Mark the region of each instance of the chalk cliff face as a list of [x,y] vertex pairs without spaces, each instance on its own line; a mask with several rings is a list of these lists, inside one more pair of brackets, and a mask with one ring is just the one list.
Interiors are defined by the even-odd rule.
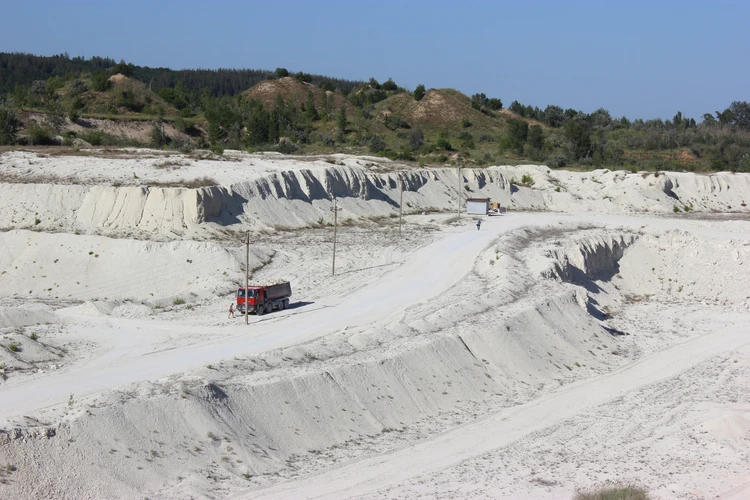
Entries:
[[582,173],[552,170],[543,166],[493,167],[482,169],[462,169],[460,180],[456,168],[408,169],[398,173],[398,164],[376,165],[360,158],[334,165],[316,161],[305,162],[297,159],[278,159],[274,164],[275,170],[252,170],[240,162],[233,171],[231,161],[215,178],[216,186],[194,188],[128,185],[109,171],[97,178],[85,178],[64,185],[30,179],[0,184],[0,229],[31,228],[47,231],[94,233],[111,236],[170,239],[211,237],[219,229],[253,230],[277,227],[294,228],[312,226],[331,218],[330,206],[334,197],[338,199],[341,220],[391,215],[399,210],[401,181],[405,212],[452,211],[457,208],[457,191],[463,200],[470,197],[489,197],[512,210],[547,210],[567,212],[653,212],[670,213],[674,211],[747,212],[750,199],[750,175],[722,173],[708,175],[684,173],[640,174],[603,170]]

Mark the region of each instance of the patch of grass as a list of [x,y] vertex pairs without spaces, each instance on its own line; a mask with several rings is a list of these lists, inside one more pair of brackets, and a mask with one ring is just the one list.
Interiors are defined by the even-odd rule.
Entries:
[[185,304],[185,300],[179,297],[178,297],[173,300],[173,305],[176,305],[174,306]]
[[8,350],[12,352],[17,352],[19,351],[19,347],[18,345],[14,343],[10,343],[8,346]]
[[33,333],[28,337],[32,340],[36,341],[38,338],[37,334],[35,333]]
[[650,500],[650,497],[645,489],[641,487],[630,485],[619,486],[607,486],[599,488],[576,492],[573,500]]
[[520,184],[526,187],[530,187],[534,184],[534,180],[533,179],[530,175],[526,174],[524,174],[521,179],[521,180]]

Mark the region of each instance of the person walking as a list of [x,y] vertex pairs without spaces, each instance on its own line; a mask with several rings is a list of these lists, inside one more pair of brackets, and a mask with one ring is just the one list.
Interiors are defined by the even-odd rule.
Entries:
[[476,224],[477,230],[480,230],[481,224],[481,220],[478,220]]
[[233,303],[230,303],[229,313],[228,318],[235,318],[234,305]]

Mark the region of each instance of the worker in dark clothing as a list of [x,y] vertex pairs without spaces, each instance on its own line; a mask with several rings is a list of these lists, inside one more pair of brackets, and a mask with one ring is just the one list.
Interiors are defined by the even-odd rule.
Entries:
[[481,220],[478,220],[476,224],[477,230],[480,230],[481,224]]

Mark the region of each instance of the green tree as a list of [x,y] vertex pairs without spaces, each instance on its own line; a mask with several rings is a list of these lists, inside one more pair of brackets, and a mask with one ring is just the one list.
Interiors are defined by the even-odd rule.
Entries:
[[167,137],[164,131],[163,124],[160,120],[157,122],[153,122],[150,133],[150,142],[151,146],[156,148],[160,148],[167,143]]
[[451,144],[448,138],[448,133],[446,129],[441,129],[438,135],[438,138],[436,142],[436,146],[441,149],[445,149],[447,151],[452,151],[453,149]]
[[743,101],[733,101],[728,109],[731,111],[734,125],[745,130],[750,130],[750,103]]
[[319,120],[320,118],[318,111],[315,105],[314,97],[312,91],[308,91],[307,98],[305,103],[305,107],[304,114],[307,119],[312,122]]
[[343,141],[346,135],[348,126],[348,122],[345,105],[342,105],[339,111],[338,118],[338,133],[339,139]]
[[529,127],[526,121],[519,119],[510,119],[508,122],[507,142],[508,146],[518,154],[523,154],[523,149],[529,133]]
[[386,143],[384,139],[376,134],[372,134],[369,139],[368,143],[368,147],[370,152],[376,154],[385,150],[386,148]]
[[591,152],[591,134],[588,123],[585,120],[579,119],[569,121],[565,124],[564,131],[564,136],[568,139],[570,152],[571,156],[576,160],[581,158],[588,157]]
[[553,105],[548,105],[543,112],[544,116],[544,120],[550,127],[557,128],[561,127],[565,123],[566,119],[565,113],[561,107]]
[[382,89],[386,91],[394,91],[398,90],[398,86],[395,83],[390,77],[387,81],[382,84]]
[[414,96],[415,101],[421,101],[424,96],[426,92],[425,86],[422,84],[418,84],[413,93],[413,98]]
[[501,99],[497,98],[489,98],[487,102],[487,107],[492,110],[496,111],[502,109],[503,105]]
[[544,136],[542,128],[540,125],[534,125],[529,128],[528,138],[527,140],[529,145],[533,150],[540,151],[544,148]]
[[125,63],[122,59],[112,70],[112,74],[121,74],[127,77],[131,77],[133,74],[133,66],[131,63],[130,65]]
[[303,72],[299,72],[295,75],[295,79],[300,82],[309,83],[312,81],[312,75]]
[[97,71],[92,74],[92,88],[94,91],[103,92],[109,89],[110,83],[108,79],[109,77],[107,73],[103,71]]
[[45,117],[52,130],[58,133],[60,132],[65,123],[66,115],[64,107],[60,102],[52,100],[48,102],[45,107],[46,115]]
[[285,68],[276,68],[275,73],[275,74],[277,78],[288,77],[289,73],[287,69]]
[[15,143],[17,139],[17,134],[20,124],[14,112],[6,107],[0,106],[0,145],[10,145]]

